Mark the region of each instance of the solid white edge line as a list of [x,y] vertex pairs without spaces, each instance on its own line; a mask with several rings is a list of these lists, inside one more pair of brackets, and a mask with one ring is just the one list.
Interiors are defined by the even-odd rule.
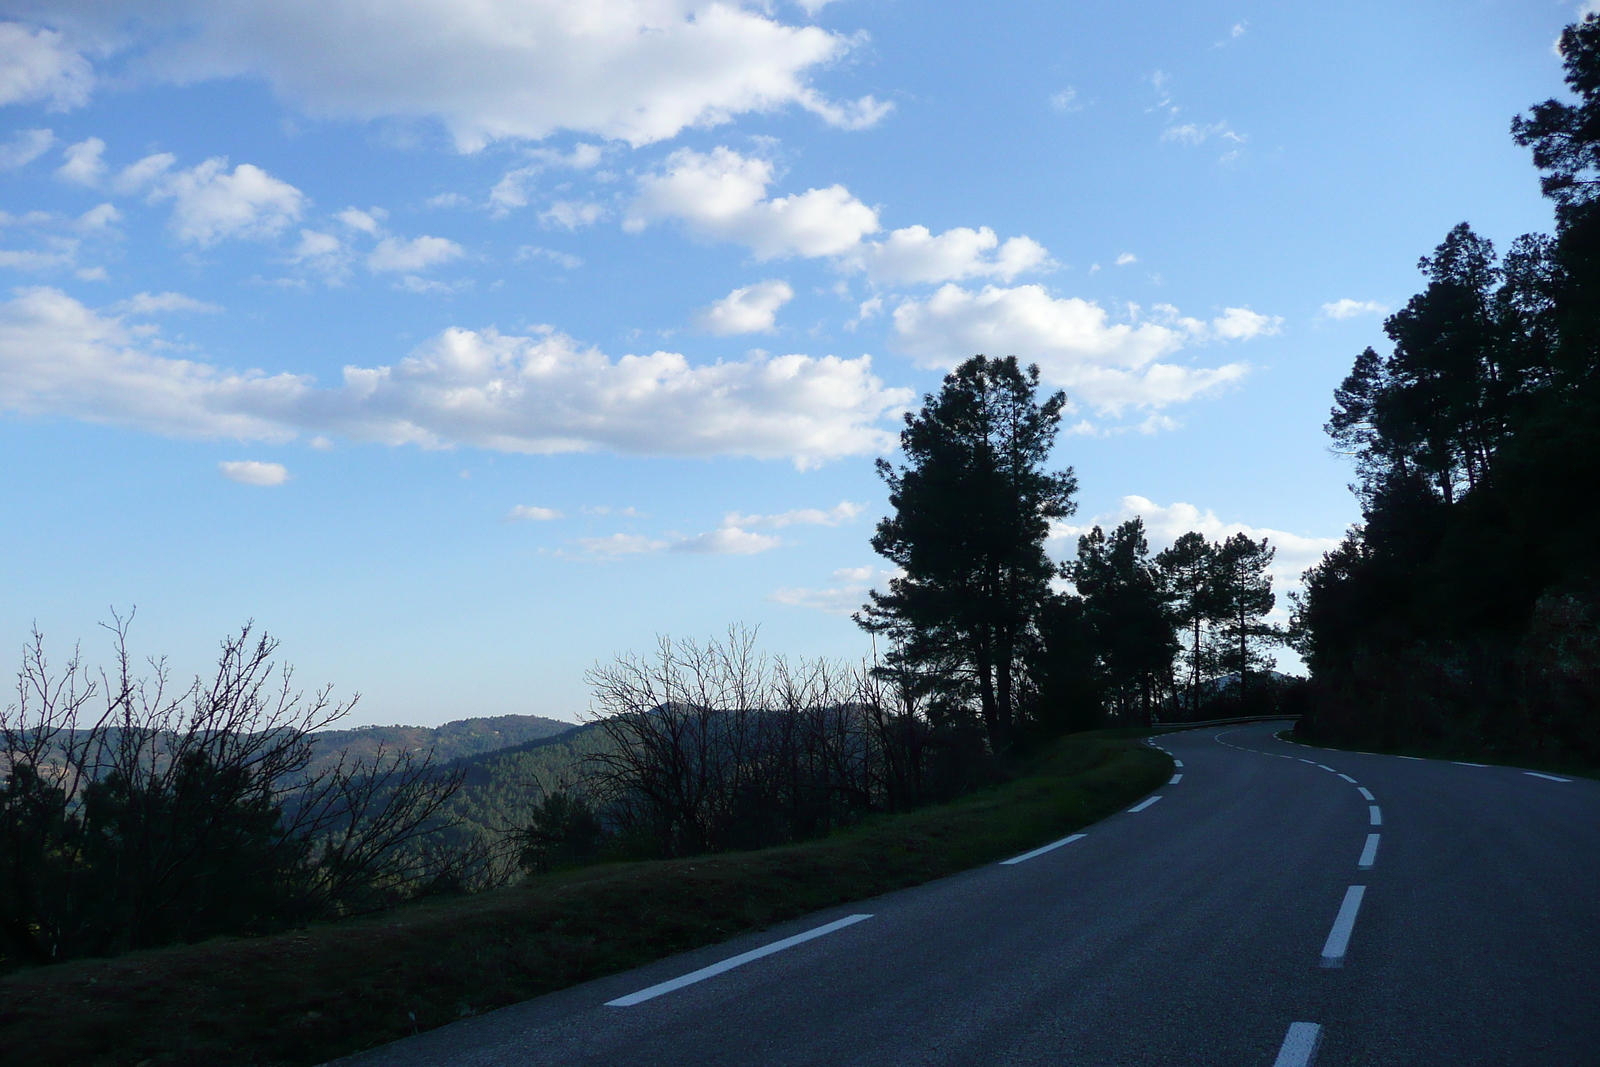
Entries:
[[1381,836],[1379,833],[1371,833],[1367,835],[1366,841],[1358,861],[1358,868],[1369,869],[1374,866]]
[[1358,791],[1368,802],[1375,801],[1375,796],[1367,788],[1358,786]]
[[1333,926],[1322,950],[1321,966],[1328,968],[1341,968],[1365,892],[1365,886],[1351,886],[1347,890]]
[[1455,765],[1478,768],[1488,768],[1490,765],[1481,764],[1461,761],[1452,761]]
[[1318,1024],[1306,1022],[1292,1022],[1272,1067],[1311,1067],[1320,1044],[1322,1029]]
[[1381,808],[1374,803],[1369,806],[1369,823],[1373,826],[1378,826],[1382,825]]
[[1558,782],[1570,782],[1571,779],[1561,777],[1541,772],[1525,771],[1524,773],[1527,775]]
[[1352,784],[1356,784],[1357,780],[1348,775],[1343,773],[1339,773],[1338,776],[1343,779]]
[[1175,773],[1169,781],[1169,785],[1179,783],[1183,777],[1183,773]]
[[1161,795],[1156,795],[1150,797],[1138,804],[1127,810],[1131,813],[1139,812],[1144,810],[1152,805],[1156,802],[1162,799]]
[[1000,865],[1014,865],[1036,857],[1088,836],[1082,833],[1076,833],[1067,837],[1025,853],[1000,862]]
[[764,957],[871,918],[871,914],[854,914],[805,932],[735,956],[671,980],[607,1002],[606,1007],[629,1007],[698,982]]
[[1397,755],[1396,758],[1398,758],[1416,761],[1423,761],[1423,758],[1419,757],[1415,757],[1402,755]]

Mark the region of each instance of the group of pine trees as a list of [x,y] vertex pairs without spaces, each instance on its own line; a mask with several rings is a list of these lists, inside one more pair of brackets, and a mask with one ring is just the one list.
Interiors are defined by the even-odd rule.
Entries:
[[1490,241],[1461,223],[1420,266],[1427,287],[1385,323],[1391,351],[1364,350],[1338,390],[1328,429],[1337,449],[1355,458],[1363,520],[1307,577],[1295,620],[1296,638],[1315,681],[1304,731],[1333,739],[1594,764],[1600,750],[1600,509],[1595,496],[1600,484],[1600,15],[1565,30],[1559,45],[1575,104],[1548,100],[1512,122],[1513,139],[1529,148],[1555,210],[1555,233],[1523,235],[1500,257]]
[[1135,517],[1108,532],[1097,526],[1078,538],[1076,558],[1059,565],[1045,551],[1053,523],[1074,514],[1077,483],[1072,469],[1047,470],[1066,399],[1060,391],[1041,400],[1037,367],[1023,368],[1016,359],[979,356],[964,362],[907,422],[901,436],[904,466],[878,461],[894,513],[879,523],[871,544],[901,571],[856,617],[865,629],[888,638],[885,672],[925,701],[932,722],[957,724],[974,718],[996,752],[1031,736],[1089,728],[1108,720],[1146,724],[1158,718],[1196,718],[1207,705],[1267,703],[1276,692],[1266,649],[1284,635],[1263,620],[1276,604],[1269,573],[1275,550],[1241,532],[1217,544],[1192,531],[1167,550],[1152,556],[1142,519]]

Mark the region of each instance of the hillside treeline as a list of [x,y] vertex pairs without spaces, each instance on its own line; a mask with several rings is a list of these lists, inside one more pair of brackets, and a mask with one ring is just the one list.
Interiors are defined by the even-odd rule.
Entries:
[[1337,449],[1354,457],[1364,520],[1307,576],[1295,623],[1298,644],[1312,672],[1314,691],[1302,732],[1330,739],[1593,764],[1600,759],[1600,464],[1600,16],[1591,15],[1562,34],[1560,48],[1574,103],[1548,100],[1512,122],[1513,139],[1530,150],[1555,211],[1555,233],[1522,236],[1501,253],[1463,222],[1420,265],[1427,286],[1384,323],[1390,351],[1364,350],[1338,390],[1328,428]]

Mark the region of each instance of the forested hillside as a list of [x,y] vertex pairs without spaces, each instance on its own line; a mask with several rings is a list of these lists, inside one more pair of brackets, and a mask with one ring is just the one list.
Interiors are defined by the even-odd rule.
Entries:
[[1427,286],[1385,324],[1390,352],[1364,351],[1337,392],[1328,430],[1338,450],[1354,457],[1364,520],[1308,577],[1296,618],[1297,639],[1316,682],[1304,733],[1330,739],[1595,763],[1600,757],[1600,466],[1600,15],[1565,30],[1560,45],[1574,104],[1549,99],[1513,121],[1512,136],[1531,153],[1556,212],[1554,234],[1526,234],[1501,253],[1463,222],[1419,265]]
[[523,744],[562,733],[575,727],[574,723],[531,715],[505,715],[492,717],[455,720],[437,727],[391,726],[368,726],[350,729],[320,731],[312,735],[316,753],[309,772],[314,774],[328,766],[342,755],[347,759],[372,760],[381,750],[431,752],[437,764]]

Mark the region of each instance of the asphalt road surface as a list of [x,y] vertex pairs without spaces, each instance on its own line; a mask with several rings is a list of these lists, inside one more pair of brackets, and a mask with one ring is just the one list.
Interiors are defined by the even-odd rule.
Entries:
[[968,1065],[1302,1067],[1465,1065],[1600,1066],[1600,782],[1490,767],[1303,748],[1274,738],[1282,723],[1203,729],[1156,738],[1181,764],[1172,781],[1138,804],[1048,851],[838,909],[474,1018],[352,1057],[359,1067],[653,1065]]

